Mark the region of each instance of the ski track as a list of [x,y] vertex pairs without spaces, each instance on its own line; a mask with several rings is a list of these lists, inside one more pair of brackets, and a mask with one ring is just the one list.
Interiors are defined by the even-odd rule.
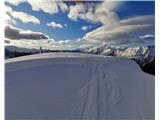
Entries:
[[[48,100],[52,105],[52,103],[60,105],[70,105],[70,108],[66,108],[64,113],[62,112],[63,116],[56,117],[54,116],[45,116],[45,113],[41,114],[43,110],[39,111],[38,106],[41,110],[41,103],[37,103],[35,106],[33,105],[34,110],[30,113],[28,113],[32,116],[27,116],[27,119],[41,120],[120,120],[118,119],[129,120],[137,120],[146,119],[153,120],[154,117],[152,113],[148,115],[146,114],[152,111],[153,105],[150,101],[149,106],[147,103],[149,99],[148,94],[155,94],[150,91],[151,88],[148,88],[149,93],[144,95],[144,96],[147,101],[144,105],[147,105],[146,109],[142,108],[134,108],[134,105],[137,106],[140,104],[136,101],[139,99],[135,99],[136,102],[129,106],[130,102],[126,102],[126,108],[122,108],[125,104],[123,101],[127,100],[124,93],[123,89],[119,82],[121,75],[119,74],[113,74],[113,69],[116,72],[115,68],[116,64],[121,66],[126,64],[128,64],[124,67],[129,68],[127,72],[131,72],[131,70],[136,70],[135,73],[144,75],[148,79],[152,79],[153,77],[147,74],[143,73],[136,63],[132,61],[123,58],[113,57],[100,57],[96,56],[92,57],[91,56],[84,58],[80,57],[72,58],[74,57],[62,58],[55,58],[47,59],[47,55],[45,55],[45,59],[40,59],[40,58],[32,60],[31,59],[24,61],[24,58],[16,63],[16,59],[7,63],[7,74],[18,71],[24,71],[30,69],[36,68],[39,66],[41,69],[48,65],[48,66],[55,65],[63,67],[66,65],[70,66],[70,69],[73,69],[75,65],[80,68],[89,68],[89,74],[88,72],[89,79],[84,85],[77,90],[73,91],[70,95],[66,97],[62,97],[52,98],[54,100]],[[7,96],[8,96],[17,102],[16,104],[25,106],[28,110],[27,102],[32,105],[32,101],[26,101],[23,97],[17,96],[12,95],[12,92],[16,95],[16,89],[20,89],[12,85],[10,81],[6,81]],[[21,119],[24,117],[22,113],[15,115],[11,112],[13,112],[14,108],[13,108],[7,115],[9,115],[6,120],[14,120]],[[44,108],[52,113],[52,110],[55,111],[52,106],[49,108]],[[148,87],[151,82],[147,80],[149,83],[145,83]],[[110,70],[106,70],[106,66],[109,68],[114,68]],[[147,90],[147,87],[144,86],[144,90],[143,91]],[[9,91],[11,87],[12,87],[14,91]],[[127,67],[127,65],[131,65],[132,67]],[[138,80],[134,81],[139,84]],[[18,106],[15,110],[19,108],[23,109]],[[125,77],[121,78],[125,81]],[[34,107],[39,104],[36,109]],[[47,99],[41,98],[45,101]],[[141,91],[139,94],[142,95]],[[58,113],[56,116],[60,115]],[[50,117],[55,117],[52,119]],[[139,86],[136,87],[139,89]],[[8,97],[7,100],[8,102]]]

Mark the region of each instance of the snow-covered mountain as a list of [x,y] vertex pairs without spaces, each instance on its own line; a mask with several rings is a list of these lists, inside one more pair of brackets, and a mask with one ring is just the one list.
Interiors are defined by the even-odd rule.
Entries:
[[[43,53],[54,52],[69,52],[84,53],[95,54],[107,56],[116,56],[128,58],[134,60],[139,64],[142,69],[143,69],[143,67],[145,72],[147,70],[148,73],[154,74],[155,68],[154,62],[155,60],[155,46],[114,46],[103,45],[99,46],[89,46],[81,47],[77,49],[73,50],[42,50],[34,49],[20,48],[13,46],[6,46],[5,49],[5,57],[6,59],[9,58],[17,57],[26,55],[37,54],[43,52]],[[151,70],[148,71],[148,69],[149,69]]]
[[126,57],[132,59],[138,60],[140,61],[142,65],[146,63],[147,62],[146,59],[149,60],[154,59],[155,55],[155,46],[117,46],[119,47],[115,46],[111,46],[104,45],[100,46],[91,46],[80,48],[77,50],[83,53],[87,53],[103,55],[108,56],[117,56]]
[[[141,62],[145,62],[142,60],[147,59],[151,59],[155,57],[155,46],[134,46],[130,47],[124,46],[119,47],[115,46],[110,46],[104,45],[102,46],[90,46],[82,47],[78,49],[74,50],[43,50],[44,53],[49,52],[76,52],[85,53],[96,54],[108,56],[118,56],[130,58],[132,59],[132,58],[137,60],[141,60]],[[8,58],[13,57],[11,56],[10,56],[9,52],[12,53],[17,53],[32,54],[41,53],[41,50],[35,49],[20,48],[13,46],[6,46],[5,48],[6,54],[6,58]],[[14,54],[13,56],[14,57]]]
[[146,66],[150,65],[150,69],[149,73],[154,74],[155,64],[154,66],[155,60],[155,47],[154,45],[152,46],[147,45],[149,46],[113,46],[104,45],[100,46],[91,46],[83,47],[76,50],[82,53],[86,53],[102,55],[107,56],[117,56],[124,57],[135,60],[140,66],[142,69],[145,68],[146,68]]
[[134,120],[154,120],[154,76],[144,73],[134,61],[126,58],[118,57],[110,57],[102,55],[97,55],[89,54],[56,52],[58,53],[48,53],[18,57],[6,60],[6,82],[5,80],[6,97],[5,101],[6,107],[5,111],[7,120],[20,120],[24,119],[41,120],[112,120]]
[[7,59],[17,57],[28,55],[37,54],[42,53],[57,52],[74,52],[71,50],[56,50],[42,49],[37,49],[33,48],[33,49],[26,48],[22,48],[14,46],[5,46],[5,58]]

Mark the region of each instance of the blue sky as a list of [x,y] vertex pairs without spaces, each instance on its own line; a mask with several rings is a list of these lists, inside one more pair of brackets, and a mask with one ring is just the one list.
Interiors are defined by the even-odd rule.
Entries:
[[[27,31],[29,30],[34,33],[29,36],[34,36],[36,33],[36,37],[40,34],[39,38],[50,36],[46,39],[52,39],[55,41],[65,41],[69,40],[73,41],[79,39],[83,39],[91,41],[94,40],[106,42],[111,40],[118,41],[121,39],[138,39],[142,37],[144,39],[148,34],[150,38],[154,36],[154,22],[155,6],[154,1],[132,1],[110,2],[97,1],[87,2],[64,2],[62,1],[54,3],[53,1],[47,3],[43,0],[41,0],[42,5],[31,0],[27,0],[23,1],[17,0],[17,2],[13,1],[6,1],[5,4],[7,8],[6,11],[8,23],[11,27],[12,25],[17,32],[16,29],[20,29],[17,34],[24,39],[31,37],[26,37]],[[8,39],[16,38],[20,39],[19,37],[9,36]],[[141,36],[145,36],[144,38]]]
[[[93,27],[88,30],[89,31],[91,31],[96,28],[100,26],[100,24],[93,24],[88,22],[84,20],[74,21],[70,20],[67,16],[68,12],[63,13],[61,12],[58,13],[53,15],[50,15],[42,11],[36,12],[38,11],[33,11],[31,7],[28,3],[22,3],[17,6],[12,5],[13,10],[18,11],[22,11],[34,16],[38,18],[41,22],[41,24],[39,25],[28,24],[24,23],[19,20],[15,21],[17,22],[16,26],[25,30],[29,29],[33,31],[37,31],[42,32],[48,35],[52,38],[56,40],[75,39],[82,37],[88,31],[84,31],[80,29],[81,27],[85,25],[89,25]],[[118,14],[120,18],[121,19],[122,19],[134,16],[143,15],[154,14],[154,2],[152,1],[129,1],[127,2],[123,2],[118,9],[115,10]],[[53,21],[56,21],[55,22],[63,24],[67,24],[67,27],[62,29],[53,29],[45,25],[47,24],[46,23]],[[95,4],[98,3],[100,2],[95,2]],[[66,4],[70,5],[69,3]],[[73,2],[72,4],[74,4]]]
[[[87,22],[84,20],[79,20],[78,22],[70,20],[67,16],[68,12],[64,13],[60,12],[56,14],[52,15],[47,14],[42,11],[37,12],[33,11],[32,10],[31,6],[27,3],[21,3],[20,5],[16,6],[12,5],[13,10],[18,11],[22,11],[34,16],[38,18],[41,22],[41,24],[40,25],[26,24],[22,22],[19,20],[15,21],[17,22],[17,24],[16,26],[22,29],[27,30],[29,29],[33,31],[42,32],[48,35],[52,38],[56,40],[64,40],[73,39],[73,40],[78,38],[83,37],[84,33],[87,33],[79,28],[83,27],[81,26],[88,25],[92,25],[93,29],[92,27],[90,30],[92,30],[100,26],[100,24],[93,24],[93,25],[91,23]],[[63,24],[67,24],[67,27],[63,29],[53,29],[47,26],[46,27],[46,23],[51,22],[53,21]],[[76,4],[74,3],[71,3],[68,5],[72,4]]]

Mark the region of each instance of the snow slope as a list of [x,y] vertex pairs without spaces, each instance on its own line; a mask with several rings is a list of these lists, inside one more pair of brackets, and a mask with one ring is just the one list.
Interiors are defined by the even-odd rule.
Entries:
[[108,56],[117,56],[129,58],[134,59],[141,62],[140,64],[144,64],[149,61],[144,60],[146,59],[149,60],[154,59],[155,55],[155,48],[154,44],[153,46],[109,46],[105,44],[104,45],[98,46],[93,46],[80,48],[77,50],[83,53],[98,54]]
[[140,120],[145,119],[154,120],[154,77],[148,74],[144,73],[134,61],[123,58],[117,57],[106,57],[98,55],[93,55],[73,53],[46,53],[44,54],[40,54],[14,58],[6,60],[6,120],[20,119],[47,120],[112,120],[123,120]]
[[111,45],[111,46],[104,44],[105,45],[97,46],[91,46],[83,47],[76,50],[80,52],[80,53],[84,53],[95,54],[107,56],[116,56],[128,58],[136,61],[142,69],[143,71],[153,75],[155,75],[155,46],[153,45],[121,45]]
[[[155,58],[155,46],[114,46],[102,45],[100,46],[91,46],[81,47],[75,50],[43,50],[44,53],[53,52],[73,52],[82,53],[97,54],[107,56],[116,56],[125,57],[130,59],[134,59],[141,67],[148,63],[153,61]],[[35,54],[39,54],[41,50],[35,49],[20,48],[13,46],[5,46],[5,57],[6,59],[21,56]]]

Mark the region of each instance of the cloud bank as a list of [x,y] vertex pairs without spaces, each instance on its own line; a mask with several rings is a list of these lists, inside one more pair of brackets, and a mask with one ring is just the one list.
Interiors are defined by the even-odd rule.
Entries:
[[9,14],[15,19],[17,19],[25,23],[31,23],[36,24],[40,24],[40,20],[37,18],[24,12],[20,12],[14,11]]
[[6,2],[13,5],[19,5],[20,3],[27,2],[31,7],[33,11],[42,11],[44,12],[52,15],[58,13],[59,11],[64,12],[68,10],[68,7],[65,3],[60,0],[61,1],[51,0],[39,0],[35,2],[34,0],[7,0]]
[[5,27],[5,37],[12,40],[19,40],[24,39],[33,40],[48,39],[49,37],[43,33],[39,32],[34,32],[29,30],[25,30],[27,31],[11,26],[9,25]]
[[[154,39],[154,35],[149,35],[149,33],[151,31],[153,34],[155,25],[154,20],[155,22],[155,16],[151,15],[135,16],[123,19],[121,19],[116,11],[121,5],[121,2],[112,2],[106,1],[96,4],[92,2],[75,2],[75,4],[71,4],[69,7],[65,2],[61,1],[47,0],[40,0],[37,2],[32,1],[34,0],[18,0],[12,1],[8,1],[8,3],[14,5],[18,5],[23,2],[27,2],[31,7],[33,11],[42,11],[48,14],[53,15],[59,12],[66,12],[68,18],[72,21],[78,22],[80,20],[84,20],[90,23],[93,25],[98,23],[102,26],[87,33],[83,36],[83,40],[87,41],[82,43],[84,43],[96,41],[101,42],[115,41],[134,40],[145,40]],[[6,37],[10,39],[15,39],[19,40],[20,39],[33,39],[37,40],[44,39],[48,39],[48,36],[42,33],[29,31],[26,31],[9,26],[7,26],[4,30],[9,32],[7,33],[6,31]],[[6,9],[6,21],[9,23],[15,24],[15,23],[14,19],[12,22],[11,18],[18,19],[25,23],[27,23],[40,24],[40,20],[34,16],[28,14],[23,12],[14,11],[8,6]],[[62,24],[51,21],[53,22],[46,23],[46,25],[52,28],[63,28],[67,26],[67,24]],[[70,45],[77,44],[77,40],[75,43],[71,40],[62,40],[58,42],[53,43],[57,45],[61,44],[66,45]],[[88,26],[83,26],[82,25],[81,30],[86,31],[88,31],[90,27]],[[148,35],[144,36],[139,36],[135,33],[143,33],[148,34]]]
[[9,20],[13,19],[11,20],[16,19],[17,19],[24,23],[31,23],[36,24],[40,24],[40,20],[34,16],[28,14],[28,13],[16,11],[13,11],[11,7],[7,5],[5,5],[5,12],[8,17],[8,21]]
[[[69,7],[69,11],[68,18],[74,21],[79,21],[77,20],[82,19],[92,23],[100,23],[102,26],[90,32],[89,32],[85,35],[84,35],[83,39],[89,41],[100,41],[104,42],[111,41],[120,41],[132,39],[141,39],[135,33],[141,32],[139,33],[150,32],[150,31],[154,32],[154,27],[155,27],[154,23],[155,19],[155,16],[153,15],[136,16],[120,20],[119,16],[115,11],[121,6],[122,2],[105,1],[103,2],[98,4],[86,3],[87,4],[78,3]],[[81,30],[87,30],[87,27],[82,26]]]
[[12,8],[10,6],[6,5],[4,6],[5,8],[4,7],[5,13],[4,15],[6,16],[4,16],[5,20],[5,24],[9,25],[8,24],[14,25],[12,24],[16,24],[16,21],[14,19],[10,18],[12,17],[8,14],[12,12]]
[[117,15],[114,11],[114,10],[118,8],[118,6],[122,3],[120,2],[113,2],[105,1],[99,4],[87,3],[86,4],[78,3],[75,5],[70,6],[69,9],[69,13],[68,15],[69,19],[76,21],[79,19],[81,19],[85,20],[89,22],[95,23],[108,24],[113,24],[119,20],[117,19],[119,19]]
[[103,41],[107,41],[116,40],[117,41],[129,39],[135,39],[140,37],[138,36],[137,36],[133,33],[140,32],[147,32],[154,31],[154,16],[150,15],[148,16],[141,16],[125,19],[127,20],[123,20],[119,21],[119,24],[111,26],[103,25],[103,26],[92,31],[86,34],[83,38],[83,39],[88,40],[99,40],[105,42]]

